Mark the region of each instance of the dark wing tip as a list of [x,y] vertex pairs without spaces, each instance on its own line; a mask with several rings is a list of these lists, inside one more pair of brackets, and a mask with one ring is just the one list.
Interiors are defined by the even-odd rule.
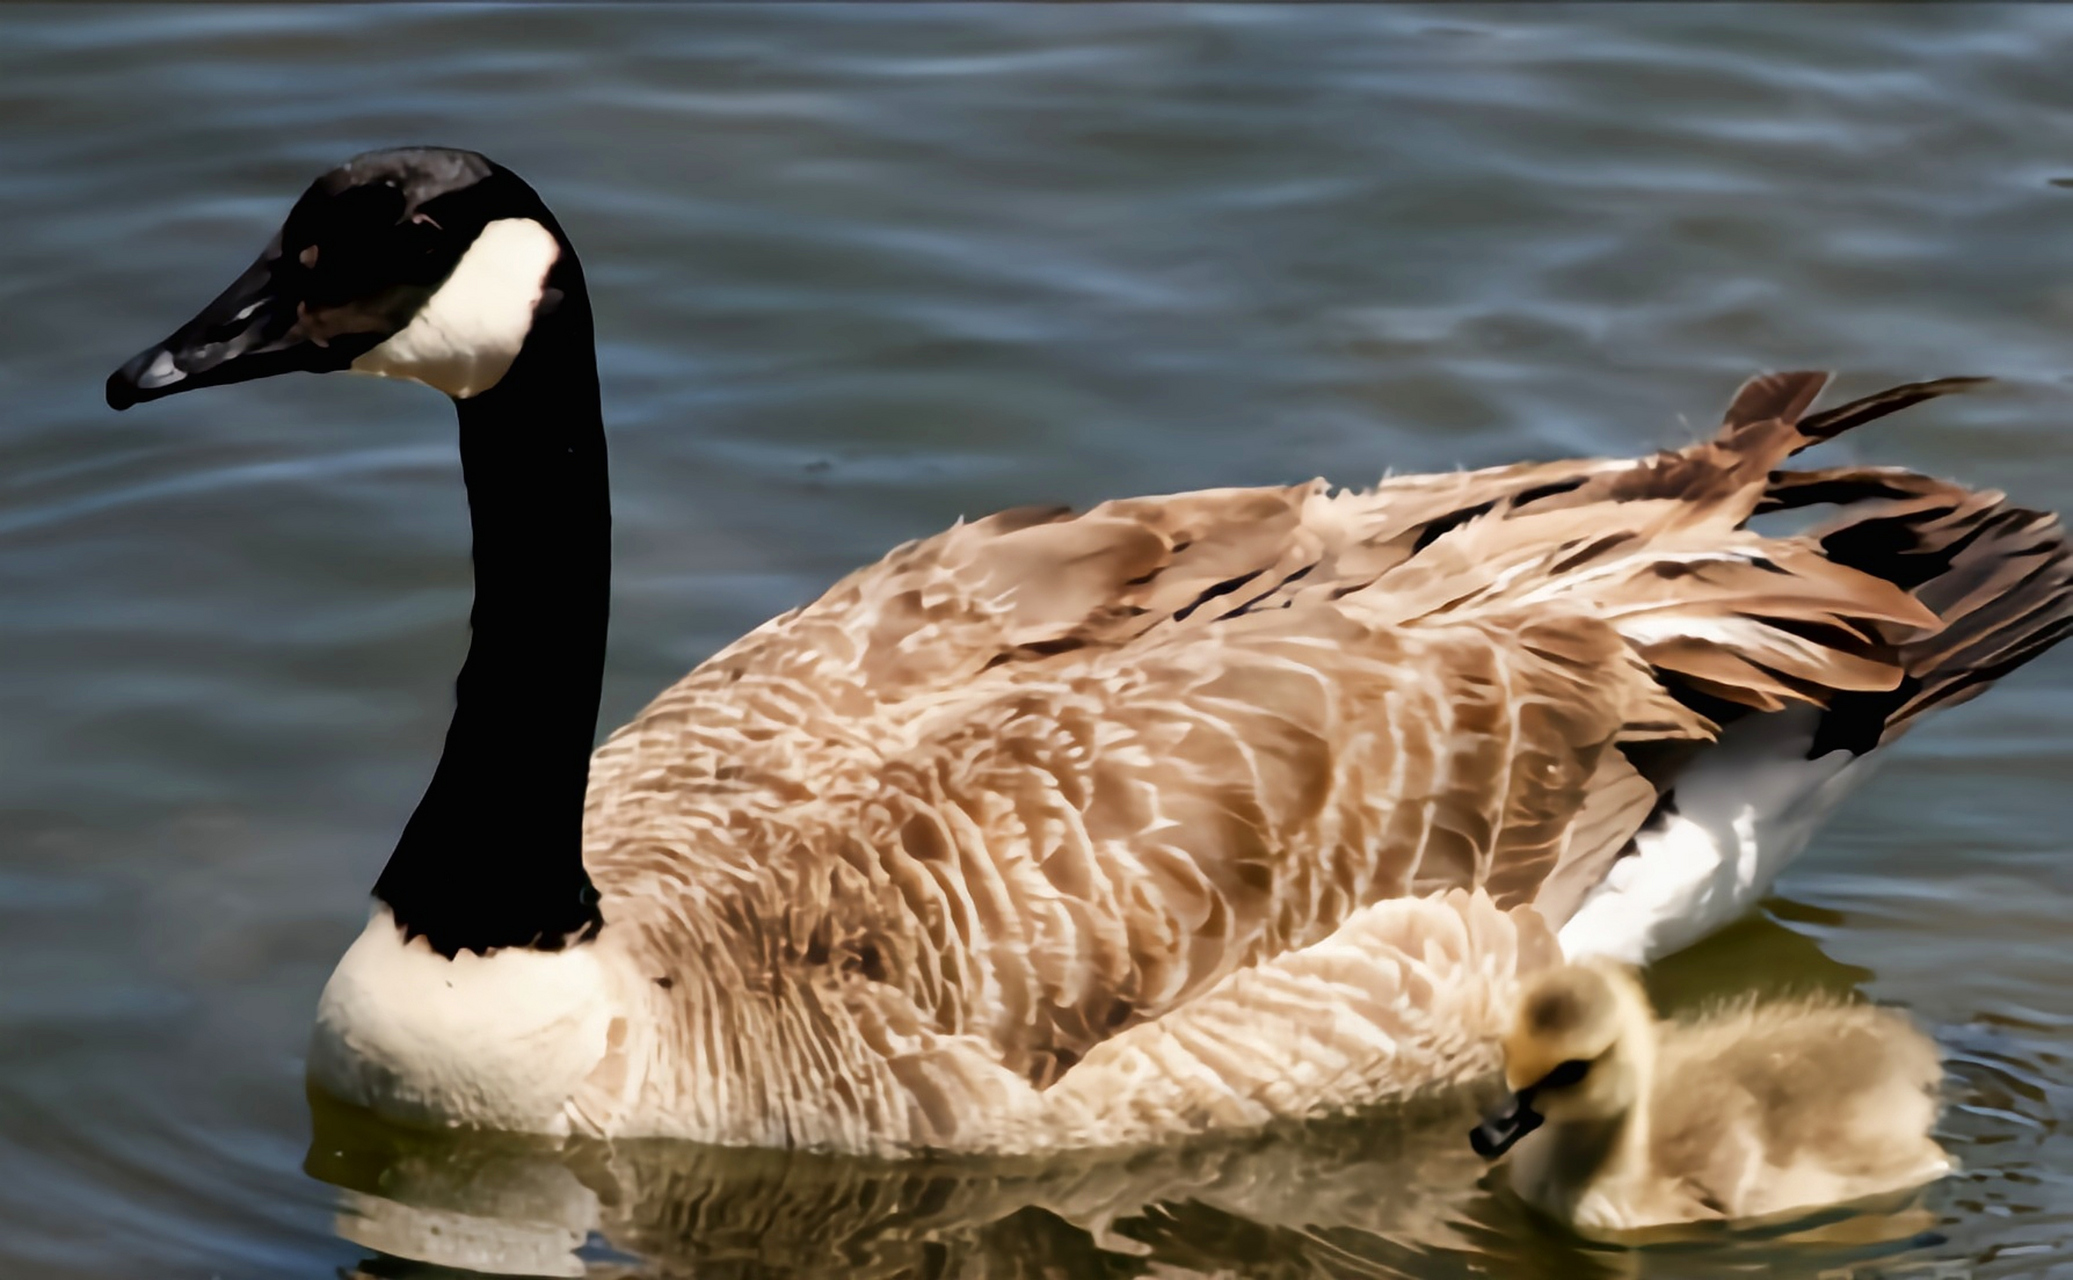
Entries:
[[1898,385],[1807,417],[1798,423],[1798,430],[1810,443],[1827,440],[1864,423],[1940,396],[1973,390],[1992,382],[1988,377],[1950,377]]

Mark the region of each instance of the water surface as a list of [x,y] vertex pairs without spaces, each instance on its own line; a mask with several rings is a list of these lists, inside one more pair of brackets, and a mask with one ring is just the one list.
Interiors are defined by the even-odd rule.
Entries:
[[1688,441],[1754,368],[1836,367],[1846,392],[1938,374],[1993,374],[2001,389],[1882,422],[1832,452],[1953,474],[2049,506],[2072,496],[2073,172],[2073,10],[2054,7],[1502,7],[1393,8],[0,8],[0,1181],[0,1275],[62,1278],[424,1276],[476,1271],[607,1276],[788,1275],[2036,1276],[2073,1269],[2068,919],[2073,917],[2073,655],[2055,654],[1911,738],[1785,879],[1773,909],[1657,975],[1673,1000],[1755,985],[1852,987],[1914,1009],[1952,1057],[1948,1140],[1966,1169],[1921,1199],[1777,1233],[1704,1238],[1634,1255],[1585,1248],[1487,1191],[1459,1139],[1467,1102],[1132,1158],[893,1167],[778,1154],[417,1136],[308,1107],[300,1078],[311,1005],[436,757],[469,596],[465,515],[448,408],[400,384],[292,377],[110,414],[99,401],[108,370],[191,313],[252,257],[312,175],[359,149],[419,140],[481,148],[534,180],[583,249],[595,293],[616,478],[618,562],[606,725],[724,642],[898,541],[1004,505],[1503,461]]

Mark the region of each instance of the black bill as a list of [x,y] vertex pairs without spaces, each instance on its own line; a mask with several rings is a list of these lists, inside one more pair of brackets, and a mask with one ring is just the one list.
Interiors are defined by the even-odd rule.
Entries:
[[164,341],[139,353],[112,375],[106,385],[107,403],[116,410],[195,388],[244,381],[296,370],[323,372],[344,369],[371,345],[373,341],[325,341],[326,335],[310,323],[294,283],[295,265],[282,263],[279,240],[208,306]]
[[1544,1117],[1531,1106],[1532,1090],[1528,1089],[1510,1096],[1505,1103],[1485,1117],[1484,1121],[1469,1132],[1470,1144],[1478,1155],[1491,1160],[1499,1158],[1521,1139],[1544,1123]]

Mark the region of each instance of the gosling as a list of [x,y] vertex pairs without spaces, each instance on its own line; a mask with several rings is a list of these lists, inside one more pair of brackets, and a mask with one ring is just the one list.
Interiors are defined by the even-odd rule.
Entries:
[[1511,1098],[1470,1133],[1476,1153],[1494,1161],[1541,1126],[1508,1163],[1511,1185],[1529,1204],[1585,1233],[1614,1234],[1692,1222],[1763,1218],[1915,1187],[1949,1172],[1952,1162],[1931,1136],[1941,1072],[1938,1051],[1905,1017],[1889,1010],[1821,998],[1771,1004],[1739,1003],[1694,1021],[1660,1022],[1632,972],[1606,962],[1582,962],[1551,971],[1528,986],[1503,1047]]

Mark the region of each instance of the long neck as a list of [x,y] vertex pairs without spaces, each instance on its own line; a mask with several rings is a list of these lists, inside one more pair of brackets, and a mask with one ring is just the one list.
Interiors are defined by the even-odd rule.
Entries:
[[409,935],[423,935],[443,954],[520,945],[552,950],[593,935],[603,922],[582,859],[582,815],[598,706],[609,611],[610,521],[607,469],[591,319],[579,264],[567,251],[549,276],[547,297],[518,357],[495,387],[457,403],[462,464],[471,514],[475,584],[471,647],[456,684],[457,705],[435,775],[374,890]]

